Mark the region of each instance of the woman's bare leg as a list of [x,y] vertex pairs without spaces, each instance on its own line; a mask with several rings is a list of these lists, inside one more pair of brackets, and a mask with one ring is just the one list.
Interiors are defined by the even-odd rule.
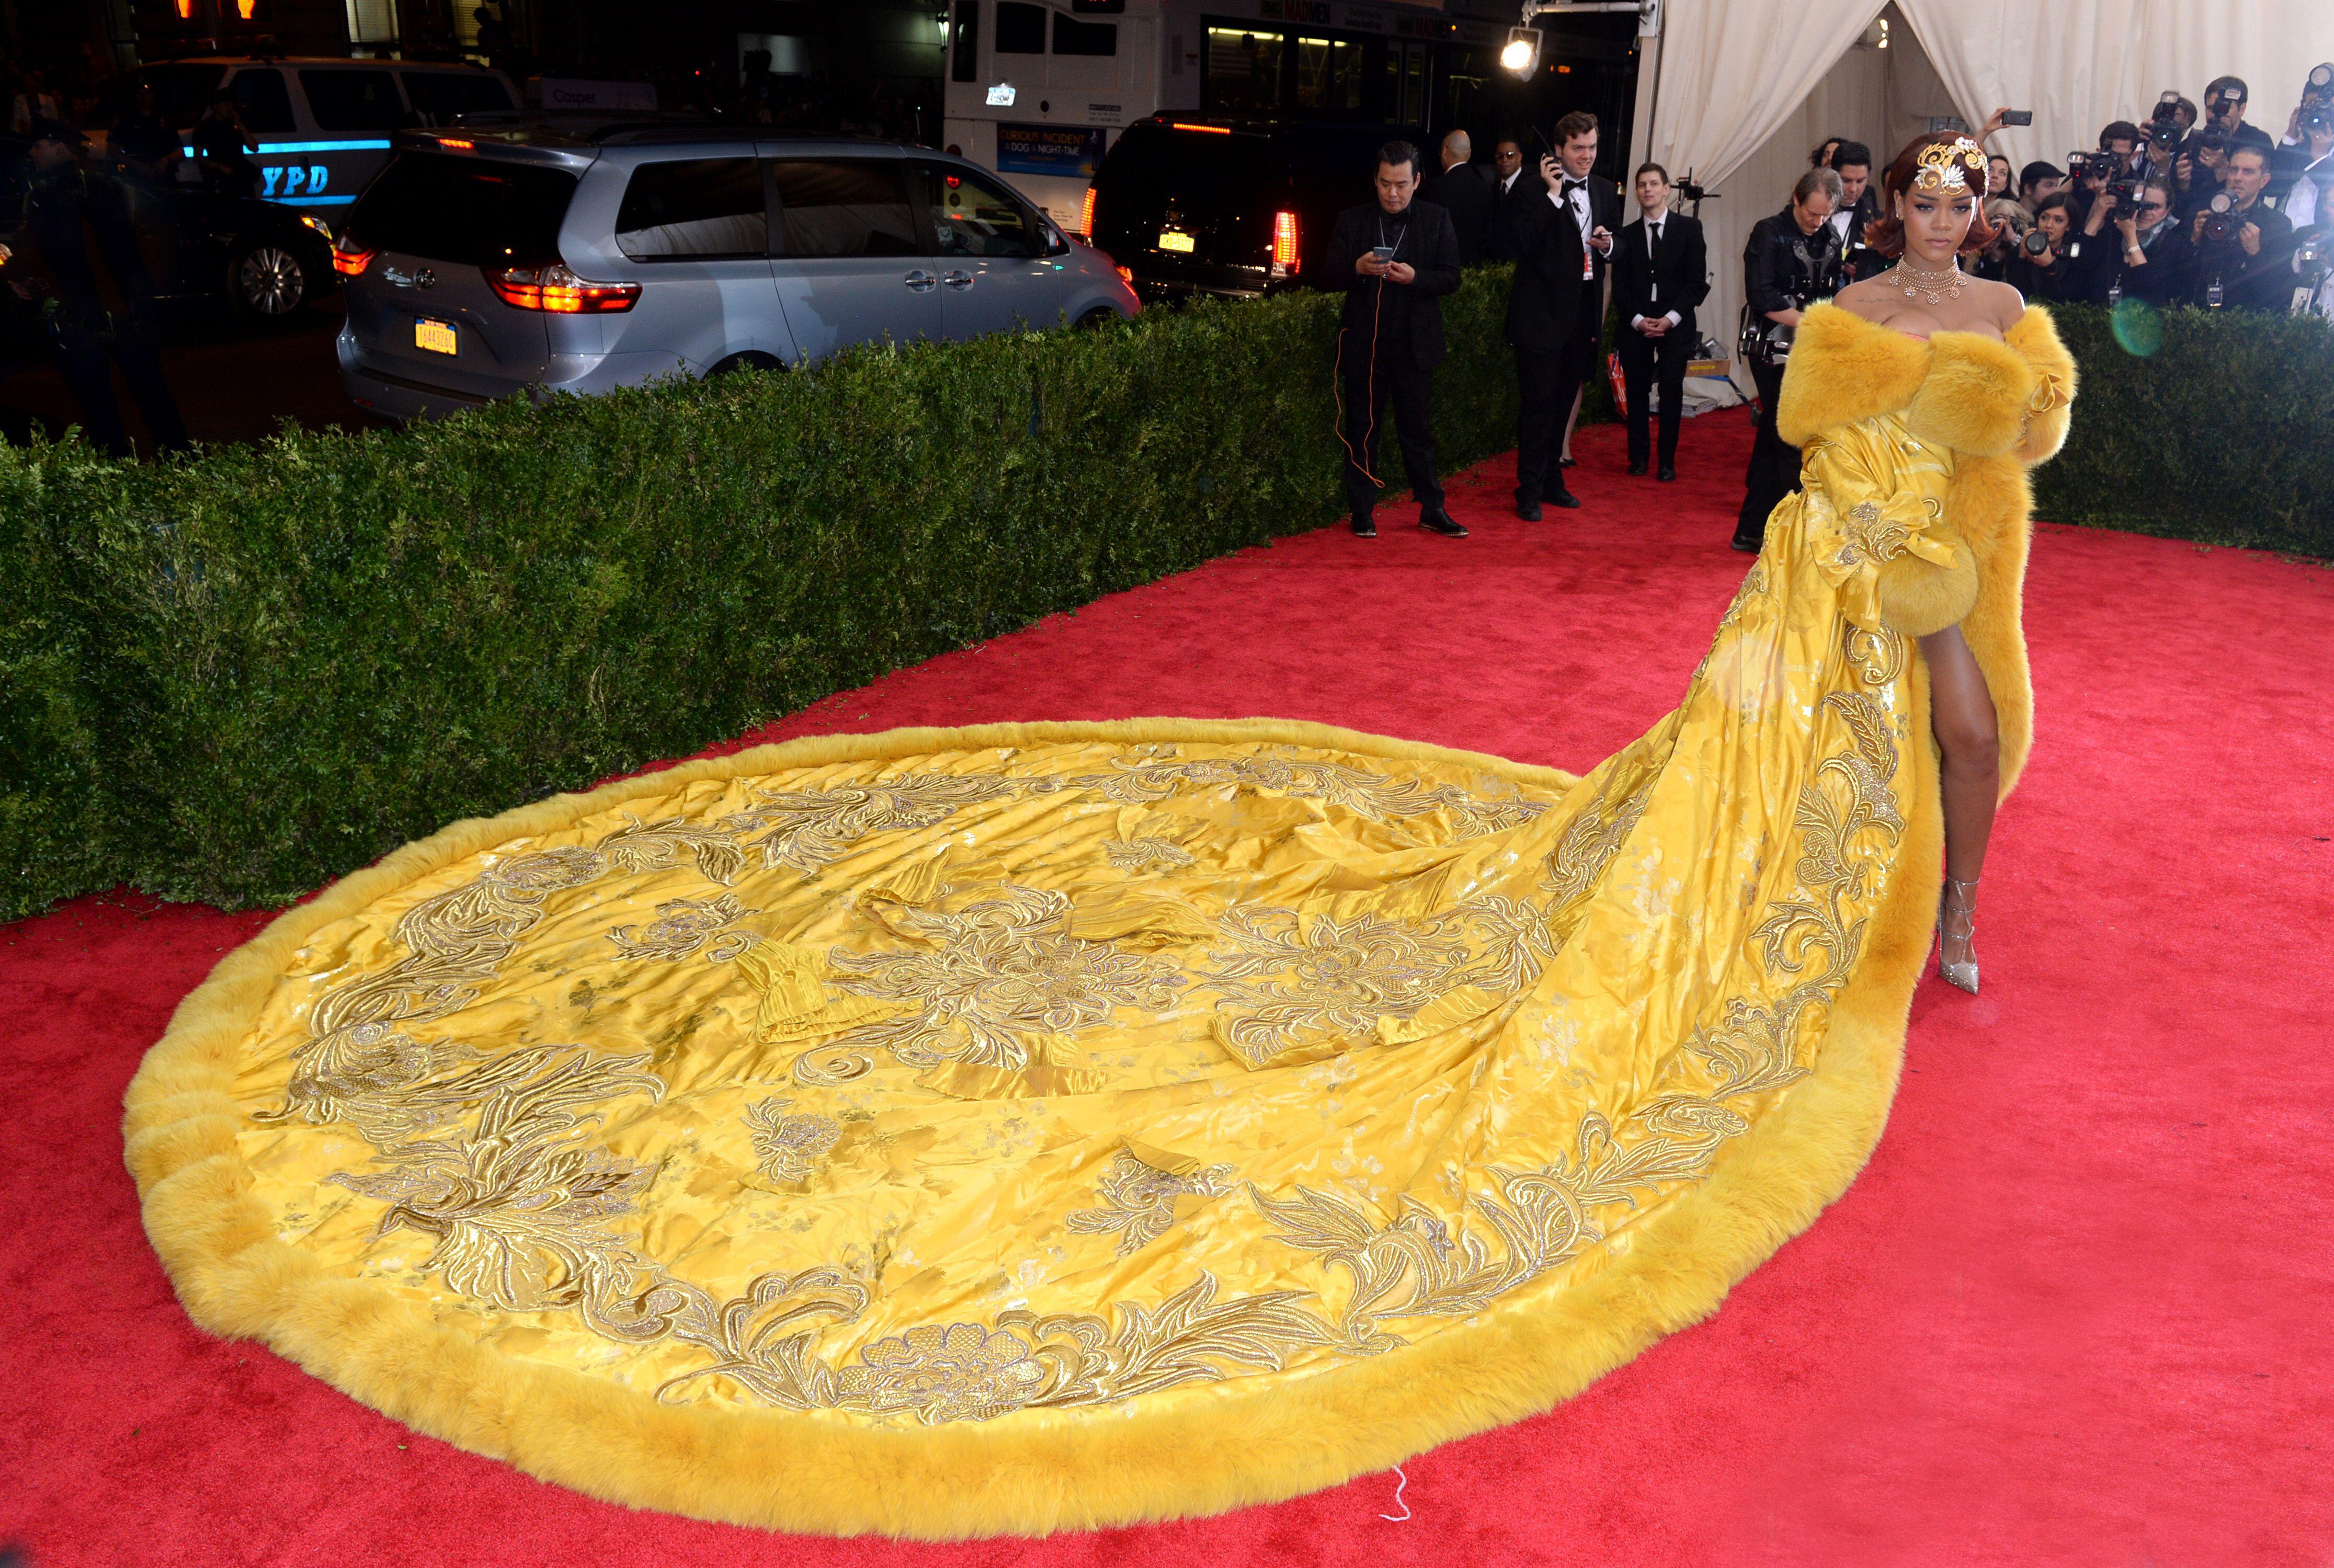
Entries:
[[1950,964],[1969,958],[1975,883],[1981,875],[1999,795],[1999,726],[1995,707],[1982,670],[1957,626],[1919,640],[1930,675],[1934,731],[1942,753],[1941,788],[1945,835],[1946,874],[1953,883],[1970,884],[1966,890],[1948,886],[1943,957]]

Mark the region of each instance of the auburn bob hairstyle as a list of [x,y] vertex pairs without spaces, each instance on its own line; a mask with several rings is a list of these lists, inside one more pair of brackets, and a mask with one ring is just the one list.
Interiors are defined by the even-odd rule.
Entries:
[[1970,139],[1961,133],[1937,132],[1920,137],[1900,150],[1880,178],[1883,213],[1866,226],[1863,242],[1877,255],[1893,257],[1903,254],[1903,227],[1894,210],[1896,200],[1907,195],[1925,167],[1934,168],[1943,160],[1960,169],[1973,204],[1971,224],[1960,249],[1964,254],[1981,251],[1997,237],[1999,230],[1986,216],[1983,204],[1990,194],[1988,167],[1982,147],[1973,159],[1954,159],[1941,160],[1931,149],[1946,149]]

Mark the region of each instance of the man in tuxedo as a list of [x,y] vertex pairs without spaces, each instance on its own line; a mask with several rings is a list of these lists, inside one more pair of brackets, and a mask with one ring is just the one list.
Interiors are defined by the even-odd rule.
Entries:
[[1695,217],[1668,212],[1671,187],[1664,167],[1647,162],[1636,170],[1633,188],[1643,215],[1622,231],[1613,259],[1614,300],[1619,324],[1618,352],[1624,372],[1630,475],[1645,475],[1650,454],[1647,394],[1650,386],[1658,384],[1661,404],[1658,479],[1673,482],[1685,369],[1698,338],[1695,311],[1710,291],[1703,234]]
[[1868,147],[1859,142],[1844,141],[1836,149],[1829,167],[1841,177],[1844,192],[1829,221],[1838,239],[1843,283],[1876,275],[1892,264],[1888,258],[1876,256],[1864,242],[1865,226],[1880,215],[1876,195],[1871,188],[1872,156]]
[[1497,200],[1491,183],[1471,163],[1471,141],[1466,130],[1453,130],[1444,138],[1441,149],[1442,170],[1426,188],[1422,198],[1444,208],[1450,215],[1458,244],[1461,266],[1473,266],[1485,260]]
[[1439,206],[1413,199],[1420,185],[1417,150],[1398,139],[1381,149],[1375,176],[1376,200],[1341,212],[1332,231],[1325,264],[1323,285],[1345,291],[1337,349],[1345,484],[1355,536],[1376,537],[1374,507],[1378,484],[1375,467],[1384,405],[1391,396],[1403,457],[1423,529],[1452,538],[1468,534],[1446,511],[1431,423],[1432,371],[1447,355],[1440,297],[1456,291],[1461,280],[1457,241],[1449,215]]
[[1512,132],[1503,134],[1494,142],[1490,188],[1494,202],[1487,231],[1486,260],[1514,261],[1518,254],[1510,226],[1515,204],[1519,199],[1538,201],[1544,194],[1537,178],[1525,178],[1521,136]]
[[1589,379],[1599,370],[1606,280],[1620,213],[1618,192],[1613,182],[1593,173],[1598,145],[1598,121],[1591,112],[1577,111],[1564,117],[1556,126],[1556,147],[1562,175],[1556,195],[1560,211],[1570,216],[1583,241],[1579,285],[1584,298],[1574,322],[1574,339],[1567,357],[1565,382],[1558,390],[1564,409],[1561,467],[1571,466],[1569,447],[1581,394]]
[[1544,501],[1566,507],[1578,507],[1555,459],[1569,399],[1567,371],[1578,341],[1577,321],[1589,296],[1581,280],[1587,250],[1571,213],[1557,205],[1561,178],[1557,159],[1543,155],[1537,176],[1517,181],[1509,206],[1509,235],[1517,251],[1507,322],[1508,337],[1515,355],[1520,400],[1516,501],[1518,515],[1527,521],[1540,521]]

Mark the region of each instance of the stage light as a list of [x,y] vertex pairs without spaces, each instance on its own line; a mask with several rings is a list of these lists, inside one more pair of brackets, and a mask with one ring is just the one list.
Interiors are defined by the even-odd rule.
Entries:
[[1519,78],[1531,75],[1538,63],[1541,43],[1540,32],[1535,27],[1523,26],[1510,29],[1500,57],[1501,67]]

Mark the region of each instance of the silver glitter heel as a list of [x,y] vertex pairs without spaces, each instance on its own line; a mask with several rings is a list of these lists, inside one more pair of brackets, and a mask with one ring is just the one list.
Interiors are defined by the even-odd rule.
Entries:
[[[1979,967],[1972,948],[1963,946],[1969,956],[1959,961],[1949,961],[1944,955],[1947,940],[1963,946],[1974,940],[1974,890],[1979,880],[1957,880],[1948,877],[1941,894],[1938,927],[1939,976],[1952,985],[1973,996],[1979,993]],[[1962,906],[1958,910],[1953,907],[1956,893]],[[1952,917],[1959,916],[1957,927]]]

